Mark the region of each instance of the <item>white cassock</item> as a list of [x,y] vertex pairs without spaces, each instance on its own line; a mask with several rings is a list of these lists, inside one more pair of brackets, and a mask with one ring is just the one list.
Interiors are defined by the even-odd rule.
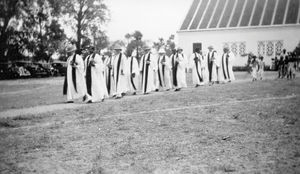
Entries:
[[203,61],[202,68],[203,68],[202,71],[203,76],[204,84],[208,84],[209,82],[209,75],[208,62],[207,55],[203,55],[203,59],[202,63]]
[[127,69],[126,67],[128,74],[127,78],[128,84],[129,93],[130,92],[136,92],[138,90],[139,86],[139,67],[137,59],[135,56],[132,56],[128,58],[127,63]]
[[154,83],[154,88],[157,90],[160,88],[161,84],[160,78],[158,70],[159,64],[158,60],[159,56],[155,55],[156,56],[152,55],[153,57],[152,56],[153,63],[153,67],[154,73],[153,71],[154,79],[153,77]]
[[216,70],[217,66],[216,65],[217,53],[214,49],[213,51],[209,51],[207,55],[208,66],[209,78],[209,82],[213,82],[217,81],[217,68]]
[[112,61],[113,74],[114,88],[115,93],[112,95],[120,96],[118,97],[122,96],[122,93],[126,93],[128,90],[128,84],[126,76],[126,65],[127,57],[122,53],[118,53],[120,54],[115,55]]
[[112,75],[112,57],[107,56],[104,61],[105,71],[105,75],[106,85],[108,92],[109,95],[115,94],[115,87]]
[[194,85],[203,85],[204,79],[203,81],[202,66],[201,64],[203,63],[203,56],[202,56],[198,53],[194,52],[196,53],[193,53],[189,60],[189,65],[192,70],[192,80]]
[[158,71],[160,86],[166,89],[167,90],[171,89],[172,87],[171,77],[172,69],[170,58],[166,55],[161,55],[163,56],[159,56],[158,61]]
[[222,69],[223,73],[224,81],[234,81],[235,79],[234,74],[232,69],[232,65],[235,58],[234,54],[231,52],[227,53],[224,53],[222,56]]
[[108,94],[106,85],[104,73],[105,71],[105,67],[102,60],[101,56],[98,54],[90,54],[85,60],[85,72],[86,78],[87,94],[92,97],[91,98],[92,102],[95,102],[100,101],[105,98],[108,98]]
[[154,85],[154,79],[155,59],[151,52],[148,53],[142,57],[141,62],[140,69],[141,67],[142,75],[142,83],[141,81],[142,87],[142,92],[145,94],[150,92],[154,90],[155,86]]
[[[74,54],[67,59],[67,72],[65,78],[64,86],[64,90],[63,91],[64,95],[67,95],[67,100],[70,101],[74,100],[75,99],[81,98],[86,95],[86,85],[84,75],[84,63],[82,58],[80,55]],[[75,66],[74,68],[71,64],[74,64]]]
[[216,61],[215,59],[216,66],[217,78],[217,82],[224,82],[224,76],[222,68],[222,55],[218,55],[217,57],[216,55]]
[[178,62],[177,67],[176,77],[177,79],[177,88],[180,88],[187,87],[186,80],[186,73],[187,61],[185,57],[182,53],[177,53],[176,56],[176,61]]

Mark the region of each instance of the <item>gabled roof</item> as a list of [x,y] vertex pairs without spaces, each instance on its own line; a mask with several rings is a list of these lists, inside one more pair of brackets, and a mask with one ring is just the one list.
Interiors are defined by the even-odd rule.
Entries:
[[194,0],[181,26],[179,31],[207,30],[210,29],[227,29],[247,27],[247,28],[256,27],[275,26],[296,25],[300,25],[300,0]]

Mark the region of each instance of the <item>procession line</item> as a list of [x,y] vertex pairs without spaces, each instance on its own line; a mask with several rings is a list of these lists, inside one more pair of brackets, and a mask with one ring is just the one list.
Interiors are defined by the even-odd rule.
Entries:
[[[149,111],[144,111],[132,113],[116,114],[93,118],[87,118],[79,120],[68,121],[64,121],[62,125],[70,124],[76,122],[78,123],[86,121],[95,121],[99,119],[100,118],[104,119],[118,117],[134,116],[138,116],[142,114],[147,114],[156,113],[167,112],[185,110],[192,109],[196,109],[210,107],[218,106],[222,106],[230,104],[235,104],[253,102],[269,101],[274,100],[287,100],[299,97],[296,95],[286,95],[288,96],[276,97],[258,98],[254,99],[235,101],[230,101],[218,103],[189,106],[173,108],[169,108],[153,110]],[[35,125],[28,126],[24,126],[12,128],[13,129],[27,129],[41,127],[48,127],[56,125],[56,122],[52,123],[47,123]]]

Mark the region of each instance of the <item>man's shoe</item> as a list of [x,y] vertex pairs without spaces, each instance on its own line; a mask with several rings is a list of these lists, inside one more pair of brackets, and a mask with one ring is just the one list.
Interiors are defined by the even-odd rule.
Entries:
[[92,103],[92,100],[88,100],[87,102],[88,104]]
[[136,95],[136,91],[135,93],[134,91],[132,95]]
[[74,101],[67,101],[67,103],[74,103]]
[[154,90],[157,92],[160,90],[158,89]]

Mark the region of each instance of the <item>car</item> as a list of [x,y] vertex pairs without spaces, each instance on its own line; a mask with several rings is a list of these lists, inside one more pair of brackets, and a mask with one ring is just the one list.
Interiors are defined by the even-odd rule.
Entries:
[[60,72],[49,63],[44,63],[37,62],[33,63],[33,64],[43,68],[46,70],[49,76],[57,76],[59,73]]
[[57,70],[59,75],[64,76],[66,74],[67,70],[67,63],[62,61],[56,61],[51,64],[53,68]]
[[31,73],[23,66],[19,66],[14,63],[8,62],[4,63],[0,63],[0,79],[7,79],[18,78],[22,78],[31,76]]
[[40,64],[34,63],[30,61],[17,61],[15,62],[17,66],[22,66],[26,68],[30,73],[32,77],[48,77],[52,74],[50,72],[41,65]]

